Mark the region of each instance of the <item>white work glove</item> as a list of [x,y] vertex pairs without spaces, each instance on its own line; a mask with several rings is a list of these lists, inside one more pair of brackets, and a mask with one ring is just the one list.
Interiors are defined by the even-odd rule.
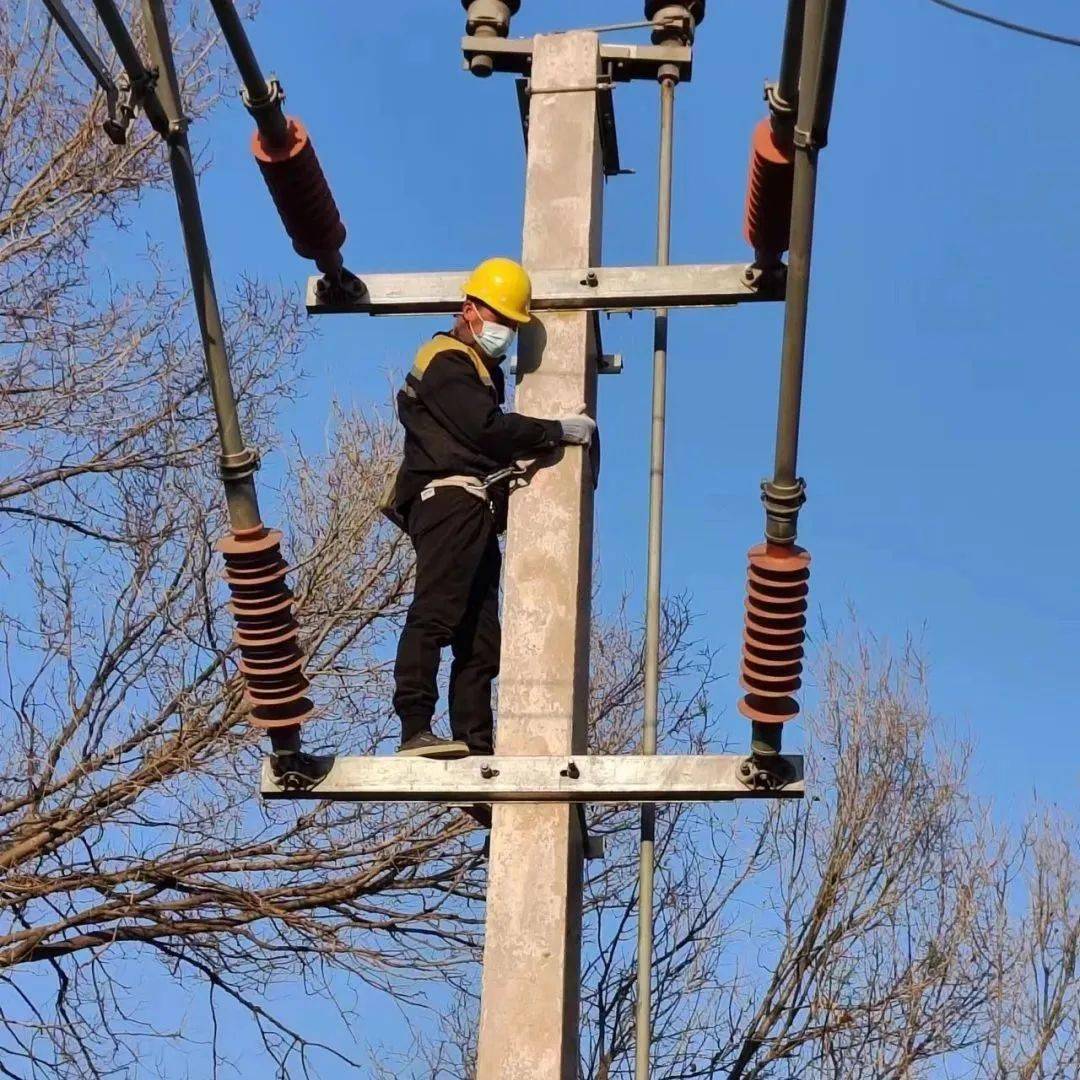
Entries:
[[585,446],[590,446],[597,428],[597,424],[592,418],[586,415],[586,406],[581,405],[575,414],[562,418],[558,421],[561,428],[561,441],[565,444]]

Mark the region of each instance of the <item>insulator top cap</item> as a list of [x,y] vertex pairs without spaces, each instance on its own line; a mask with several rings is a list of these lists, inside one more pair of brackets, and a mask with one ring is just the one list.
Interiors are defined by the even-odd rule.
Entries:
[[[501,0],[509,9],[510,15],[516,15],[520,9],[521,4],[521,0]],[[461,0],[462,7],[467,11],[478,1],[476,0]]]
[[645,0],[645,17],[651,21],[662,9],[673,7],[685,7],[698,26],[704,21],[706,13],[706,0]]

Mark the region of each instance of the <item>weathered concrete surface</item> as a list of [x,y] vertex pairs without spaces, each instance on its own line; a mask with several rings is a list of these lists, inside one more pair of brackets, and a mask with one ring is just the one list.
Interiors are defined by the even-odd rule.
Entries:
[[[582,876],[582,850],[574,809],[569,805],[496,805],[491,847],[478,1064],[478,1080],[572,1080],[577,1073]],[[537,472],[528,488],[515,494],[511,505],[505,577],[504,628],[497,753],[514,756],[561,754],[584,751],[588,676],[594,487],[588,455],[579,448],[566,448],[558,465]],[[595,86],[600,61],[596,34],[574,33],[535,39],[523,258],[534,269],[599,265],[603,185],[595,90],[546,94],[549,90]],[[596,362],[590,314],[577,312],[542,315],[521,337],[516,408],[525,414],[558,417],[584,403],[595,410]]]

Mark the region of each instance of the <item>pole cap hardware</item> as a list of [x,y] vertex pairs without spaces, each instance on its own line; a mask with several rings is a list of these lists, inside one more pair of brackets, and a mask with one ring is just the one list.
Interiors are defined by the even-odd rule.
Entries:
[[[460,0],[467,14],[466,33],[470,36],[507,38],[509,34],[511,19],[520,10],[521,0]],[[482,78],[490,76],[494,69],[494,60],[490,54],[481,53],[472,56],[467,62],[466,67],[475,75]]]
[[645,0],[645,17],[654,24],[652,38],[653,44],[680,44],[686,46],[693,44],[696,29],[704,20],[706,12],[706,0]]

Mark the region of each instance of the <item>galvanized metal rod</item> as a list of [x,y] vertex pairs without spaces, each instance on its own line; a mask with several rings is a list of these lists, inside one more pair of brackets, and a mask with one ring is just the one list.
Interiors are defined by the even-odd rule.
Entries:
[[268,83],[259,64],[242,21],[231,0],[211,0],[211,4],[222,30],[223,36],[244,83],[248,107],[257,123],[261,134],[271,145],[280,146],[288,140],[288,123],[281,107],[281,100]]
[[261,524],[253,476],[257,457],[247,448],[242,435],[208,249],[198,193],[195,168],[181,108],[180,92],[162,0],[141,0],[150,59],[159,71],[156,93],[170,124],[166,141],[191,278],[195,306],[201,334],[208,379],[217,420],[222,456],[222,469],[231,526],[235,530],[253,529]]
[[[806,0],[796,149],[785,319],[783,336],[774,474],[774,483],[786,487],[794,485],[796,480],[809,290],[809,273],[812,249],[817,169],[817,150],[808,137],[813,127],[816,86],[820,69],[825,0]],[[786,526],[794,533],[794,522],[786,522]],[[795,535],[777,538],[793,540]]]
[[813,137],[818,150],[827,146],[829,127],[833,105],[846,9],[846,0],[827,0],[823,29],[822,52],[814,98]]
[[[796,484],[798,450],[816,194],[818,150],[827,140],[846,4],[844,0],[806,0],[798,115],[795,138],[796,149],[791,227],[774,476],[774,484],[786,488]],[[782,542],[795,541],[795,520],[774,523],[780,531]]]
[[797,94],[805,9],[805,0],[789,0],[786,19],[780,70],[777,87],[777,92],[780,99],[789,106],[794,104]]
[[77,23],[60,0],[44,0],[44,4],[59,28],[81,59],[110,102],[114,102],[117,98],[118,90],[103,61],[84,34]]
[[[650,499],[646,603],[645,681],[643,755],[656,755],[658,740],[662,559],[668,333],[669,310],[658,309],[655,316],[650,479]],[[650,1074],[651,1028],[651,972],[653,949],[655,830],[655,803],[642,806],[639,863],[639,906],[637,956],[636,1080],[647,1080]],[[670,260],[675,78],[668,77],[660,82],[660,131],[657,248],[657,265],[668,265]]]

